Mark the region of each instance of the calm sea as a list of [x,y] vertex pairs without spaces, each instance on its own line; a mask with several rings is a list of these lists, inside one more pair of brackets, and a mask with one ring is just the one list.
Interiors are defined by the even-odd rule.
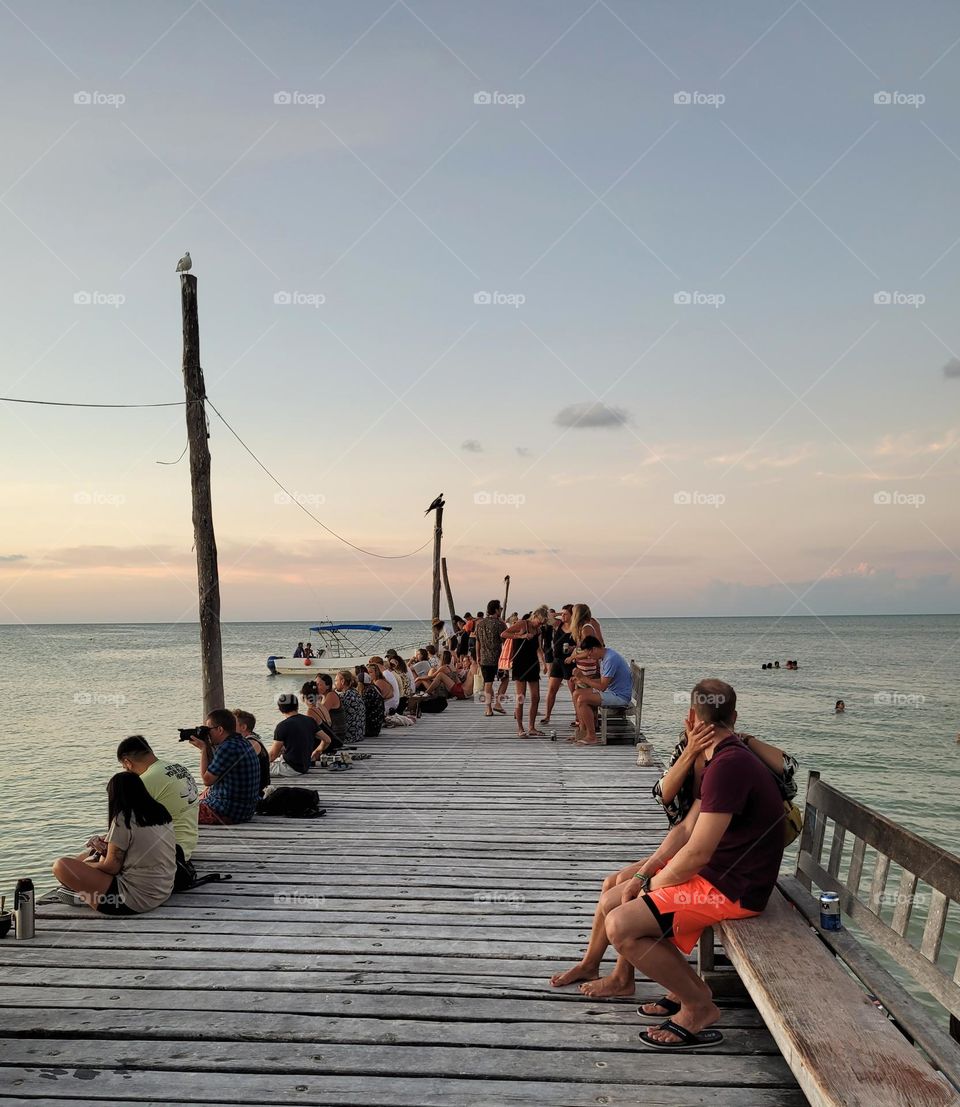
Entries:
[[[647,667],[643,730],[664,757],[673,748],[684,710],[680,704],[698,678],[712,674],[728,681],[739,691],[740,729],[786,748],[800,760],[802,773],[815,768],[830,783],[946,848],[960,853],[960,761],[957,665],[960,658],[960,616],[603,620],[608,643]],[[77,848],[105,819],[104,783],[117,768],[114,754],[118,739],[134,732],[146,735],[160,756],[195,764],[196,753],[177,744],[177,728],[200,722],[198,627],[180,624],[0,626],[0,699],[5,711],[0,737],[4,790],[0,816],[0,889],[9,895],[16,876],[31,875],[39,887],[51,886],[50,860],[59,853]],[[233,623],[222,628],[228,706],[246,707],[258,716],[260,734],[270,734],[275,718],[274,697],[299,681],[270,677],[264,664],[268,653],[290,654],[307,629],[299,624]],[[399,622],[379,650],[426,640],[426,624]],[[798,659],[799,671],[763,671],[762,663]],[[952,918],[946,946],[957,947],[960,920]],[[837,717],[833,704],[842,697],[847,713]]]

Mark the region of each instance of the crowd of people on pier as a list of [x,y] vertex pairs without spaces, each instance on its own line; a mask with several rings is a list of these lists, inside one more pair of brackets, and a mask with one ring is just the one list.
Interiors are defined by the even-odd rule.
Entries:
[[[602,627],[585,603],[504,616],[500,602],[492,599],[483,612],[454,619],[449,634],[439,619],[432,627],[435,640],[404,658],[395,650],[333,675],[319,672],[296,693],[280,694],[272,740],[259,737],[255,715],[244,709],[210,711],[203,725],[180,733],[199,752],[199,789],[191,769],[159,759],[143,735],[122,740],[115,752],[120,769],[107,784],[107,831],[90,839],[81,855],[60,858],[52,867],[65,897],[107,915],[135,915],[164,904],[189,868],[202,826],[227,826],[248,822],[277,783],[303,777],[320,767],[334,772],[350,768],[363,740],[391,726],[410,726],[430,701],[474,698],[487,718],[507,713],[504,703],[510,681],[515,687],[514,719],[520,738],[544,737],[562,687],[568,687],[575,714],[571,742],[595,744],[597,709],[627,706],[632,693],[630,668],[623,656],[605,644]],[[736,730],[736,692],[727,684],[711,678],[694,687],[682,737],[652,793],[665,812],[668,828],[660,846],[647,857],[621,868],[603,881],[587,948],[579,963],[550,979],[555,988],[575,984],[592,999],[632,995],[637,970],[664,986],[664,996],[637,1009],[642,1019],[657,1025],[639,1036],[645,1046],[660,1049],[706,1048],[720,1043],[722,1035],[711,1027],[719,1015],[708,986],[685,960],[704,930],[717,922],[760,914],[773,890],[784,846],[799,832],[794,776],[798,763],[781,749]],[[619,954],[613,972],[601,977],[600,962],[611,944]],[[540,679],[546,679],[546,697],[541,702]]]
[[[331,674],[319,671],[295,693],[282,693],[275,702],[279,717],[269,741],[258,734],[255,714],[243,708],[211,710],[203,725],[180,733],[200,753],[196,775],[180,763],[160,761],[145,737],[136,734],[121,741],[116,756],[121,770],[108,781],[107,831],[90,839],[79,856],[59,858],[53,869],[66,897],[107,914],[137,914],[166,902],[196,846],[200,826],[227,826],[251,821],[264,797],[285,780],[301,779],[318,768],[339,772],[352,768],[362,741],[387,729],[411,726],[423,713],[446,707],[446,701],[476,699],[487,717],[506,714],[504,704],[511,681],[515,689],[514,717],[519,738],[557,737],[548,727],[561,687],[568,686],[575,712],[571,742],[596,745],[596,712],[601,706],[626,707],[632,695],[630,668],[622,656],[604,643],[602,628],[586,604],[568,604],[557,610],[543,605],[521,616],[515,613],[504,619],[501,602],[492,599],[483,612],[454,618],[448,633],[443,619],[432,623],[433,640],[404,658],[395,648],[369,658],[367,663]],[[309,644],[299,643],[296,656],[308,657]],[[546,697],[541,701],[540,680],[546,680]]]

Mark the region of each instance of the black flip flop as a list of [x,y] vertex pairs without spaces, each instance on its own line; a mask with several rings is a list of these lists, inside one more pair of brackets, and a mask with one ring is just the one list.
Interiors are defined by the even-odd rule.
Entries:
[[721,1032],[714,1030],[705,1030],[695,1034],[669,1019],[658,1025],[656,1029],[665,1030],[682,1039],[678,1042],[661,1042],[650,1037],[650,1031],[641,1032],[638,1036],[642,1045],[664,1051],[680,1051],[713,1047],[723,1042],[723,1036]]
[[657,1024],[661,1023],[664,1018],[671,1018],[680,1012],[681,1004],[670,999],[665,995],[658,999],[651,1001],[647,1001],[647,1004],[654,1004],[663,1008],[663,1012],[656,1014],[645,1012],[642,1005],[637,1008],[637,1012],[641,1019],[647,1022]]

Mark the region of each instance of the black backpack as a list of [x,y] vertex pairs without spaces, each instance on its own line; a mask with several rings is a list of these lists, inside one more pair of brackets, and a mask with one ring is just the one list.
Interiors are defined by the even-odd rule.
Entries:
[[442,696],[429,696],[418,699],[421,712],[426,713],[439,713],[446,710],[448,702],[447,698]]
[[321,808],[319,793],[315,788],[280,786],[274,788],[259,801],[256,809],[258,815],[294,818],[315,818],[325,815],[325,809]]
[[192,861],[186,859],[181,847],[176,845],[176,868],[174,890],[180,892],[211,882],[217,882],[231,879],[230,874],[210,873],[200,877]]

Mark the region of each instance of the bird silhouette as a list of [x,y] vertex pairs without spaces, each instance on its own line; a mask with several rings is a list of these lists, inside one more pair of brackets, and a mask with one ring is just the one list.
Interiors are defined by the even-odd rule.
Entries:
[[189,271],[192,267],[192,260],[188,250],[179,260],[176,269],[177,272],[184,272]]
[[444,506],[443,493],[441,492],[433,501],[425,511],[425,515],[427,515],[432,511],[443,506]]

